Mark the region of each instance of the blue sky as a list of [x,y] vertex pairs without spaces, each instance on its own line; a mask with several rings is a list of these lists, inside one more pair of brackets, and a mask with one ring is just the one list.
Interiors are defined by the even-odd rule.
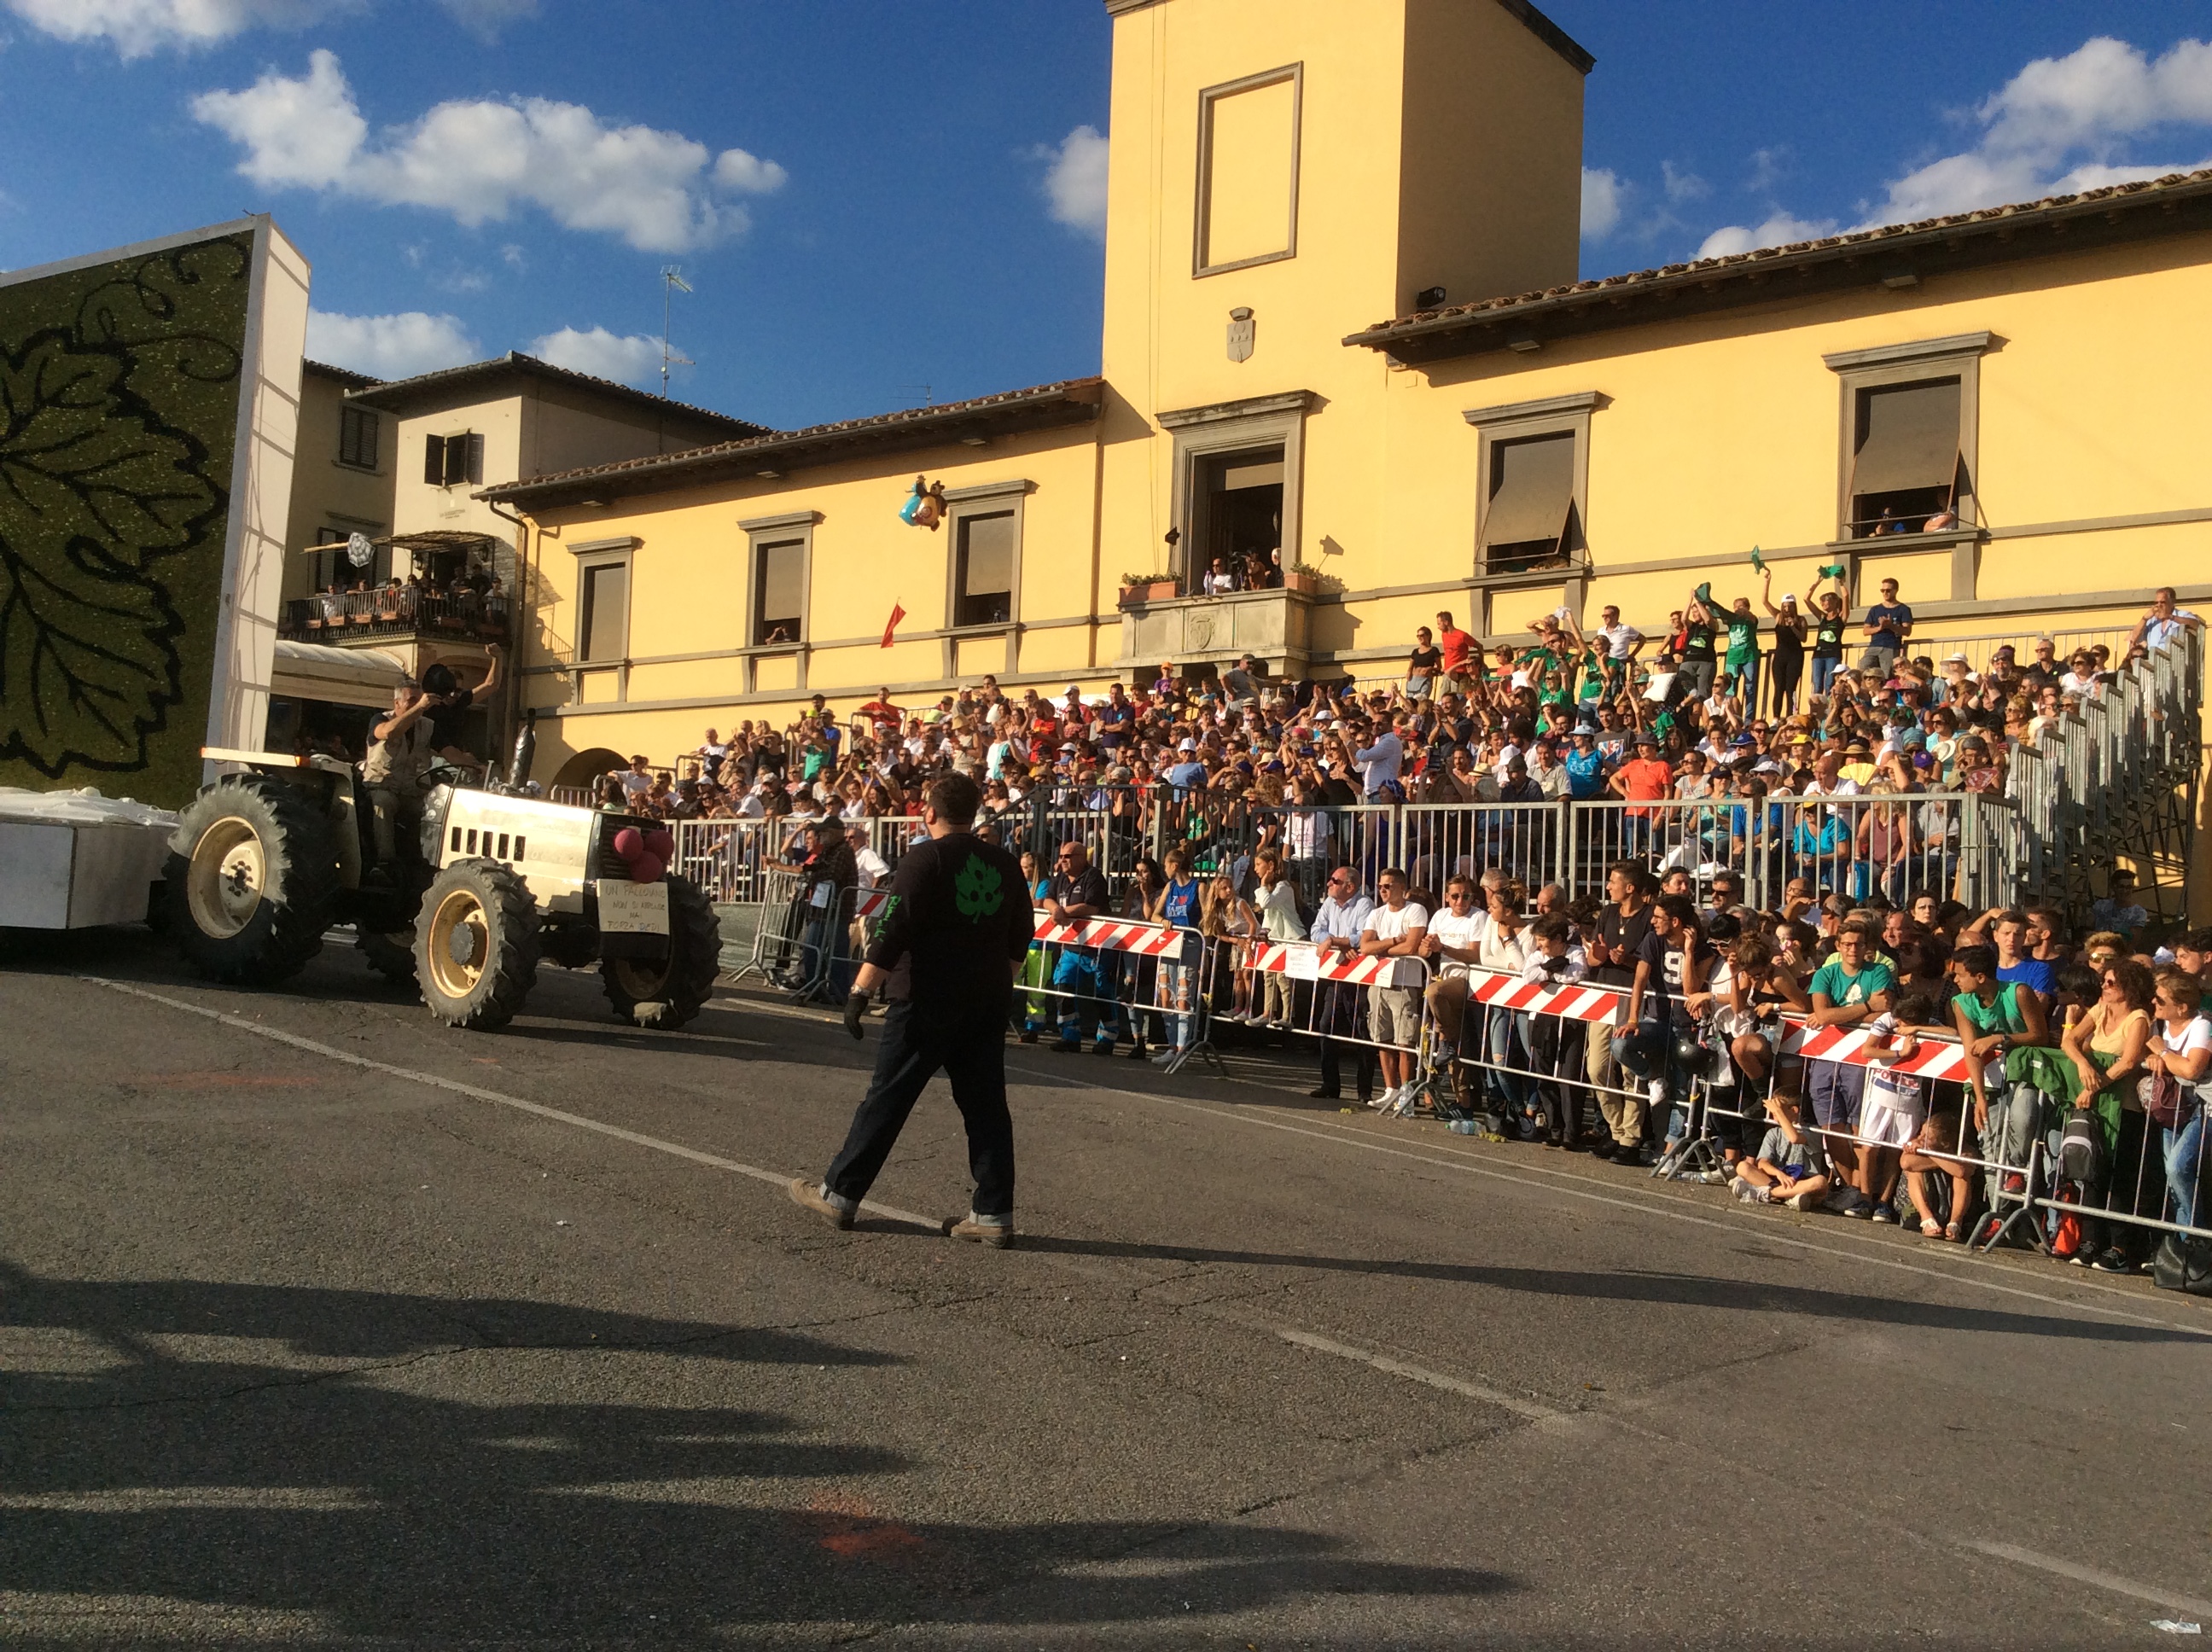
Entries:
[[[314,354],[388,375],[532,347],[589,371],[657,386],[662,267],[679,264],[696,293],[676,297],[677,395],[782,427],[951,399],[1097,370],[1101,247],[1094,229],[1107,119],[1108,20],[1096,0],[0,0],[0,266],[19,267],[265,209],[316,264]],[[1790,7],[1719,0],[1689,8],[1632,0],[1554,0],[1547,9],[1600,59],[1588,86],[1583,273],[1591,276],[2212,161],[2212,22],[2200,0],[1949,0]]]

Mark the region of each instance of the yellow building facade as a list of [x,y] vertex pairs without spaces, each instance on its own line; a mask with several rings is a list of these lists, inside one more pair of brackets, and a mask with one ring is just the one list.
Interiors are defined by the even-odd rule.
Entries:
[[[2212,173],[1583,283],[1575,282],[1587,53],[1522,0],[1106,0],[1113,40],[1112,145],[1100,378],[538,477],[485,493],[525,519],[521,704],[539,714],[538,778],[636,751],[665,761],[736,719],[787,720],[817,693],[842,712],[877,691],[926,701],[990,671],[1007,688],[1148,681],[1164,661],[1202,672],[1250,651],[1277,672],[1387,677],[1440,609],[1496,641],[1560,605],[1658,630],[1694,585],[1756,597],[1748,552],[1761,546],[1779,596],[1840,561],[1861,604],[1891,574],[1920,618],[1916,641],[2124,627],[2160,584],[2212,599],[2212,495],[2202,456],[2212,434]],[[1217,598],[1124,594],[1124,576],[1170,574],[1192,592],[1212,560],[1273,551],[1302,587]],[[943,487],[948,519],[933,532],[899,519],[917,474]],[[1920,531],[1947,504],[1959,527]]]

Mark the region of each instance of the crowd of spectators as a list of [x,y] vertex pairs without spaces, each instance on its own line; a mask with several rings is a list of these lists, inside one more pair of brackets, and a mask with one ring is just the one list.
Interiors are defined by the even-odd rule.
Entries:
[[[627,807],[667,819],[917,816],[927,780],[945,767],[965,769],[986,787],[985,822],[1023,809],[1034,792],[1129,811],[1401,802],[1474,804],[1558,799],[1725,799],[1739,808],[1765,797],[2002,792],[2014,751],[2107,686],[2130,661],[2196,621],[2165,590],[2118,659],[2102,644],[2061,655],[2046,638],[2024,659],[2003,645],[1977,671],[1963,652],[1912,652],[1913,616],[1888,580],[1880,602],[1848,623],[1836,590],[1771,601],[1771,637],[1763,637],[1747,597],[1724,604],[1704,588],[1650,638],[1608,608],[1587,631],[1565,610],[1534,622],[1526,645],[1486,652],[1445,612],[1418,634],[1402,677],[1385,684],[1271,679],[1249,658],[1217,673],[1187,675],[1164,665],[1152,681],[1097,695],[1003,691],[992,676],[925,706],[901,707],[885,688],[842,720],[821,695],[793,725],[749,720],[665,763],[641,755],[618,780]],[[1843,847],[1843,858],[1884,862],[1911,850],[1905,840]],[[1844,632],[1856,629],[1861,646],[1846,659]]]
[[[929,778],[953,766],[985,783],[980,827],[1028,847],[1034,799],[1127,815],[1168,853],[1116,868],[1116,895],[1077,840],[1024,866],[1048,914],[1142,917],[1188,926],[1218,941],[1201,965],[1155,964],[1074,946],[1036,957],[1018,1018],[1024,1038],[1173,1061],[1188,1051],[1198,1016],[1321,1036],[1321,1097],[1340,1096],[1352,1064],[1359,1101],[1410,1112],[1425,1088],[1413,1062],[1423,1020],[1468,1060],[1445,1064],[1455,1105],[1495,1133],[1648,1167],[1689,1128],[1692,1091],[1717,1085],[1723,1174],[1742,1198],[1915,1224],[1931,1239],[1967,1239],[2027,1166],[2027,1144],[2070,1109],[2096,1117],[2104,1168],[2084,1195],[2147,1217],[2192,1211],[2212,1029],[2196,1014],[2212,982],[2212,933],[2160,934],[2124,866],[2098,868],[2091,929],[2076,937],[2060,911],[1971,911],[1950,880],[1867,876],[1914,853],[1914,811],[1878,801],[1921,793],[2002,793],[2016,750],[2115,682],[2117,672],[2199,622],[2164,591],[2122,648],[1997,647],[1978,668],[1961,652],[1913,651],[1913,614],[1888,580],[1877,604],[1848,620],[1837,589],[1761,600],[1772,628],[1703,588],[1650,639],[1607,609],[1588,631],[1565,611],[1536,621],[1527,645],[1486,652],[1445,612],[1418,634],[1402,677],[1386,684],[1271,681],[1250,659],[1202,678],[1164,665],[1152,682],[1096,695],[1003,692],[993,677],[917,708],[880,691],[842,722],[822,697],[791,727],[744,722],[660,769],[641,756],[609,784],[611,801],[667,818],[787,818],[790,862],[849,888],[885,871],[847,823],[915,815]],[[1301,841],[1298,811],[1374,803],[1511,804],[1564,799],[1707,801],[1740,832],[1789,799],[1818,853],[1792,859],[1758,910],[1730,865],[1632,857],[1610,868],[1603,896],[1518,883],[1524,868],[1466,854],[1389,865],[1327,827]],[[1620,1030],[1482,1011],[1464,991],[1469,967],[1615,986],[1632,1000]],[[1424,960],[1426,989],[1298,987],[1237,967],[1253,946],[1287,939]],[[1871,1036],[1875,1065],[1788,1061],[1776,1018],[1784,1009]],[[2085,1216],[2075,1224],[2074,1260],[2114,1270],[2142,1266],[2153,1230]],[[1948,1088],[1896,1070],[1931,1033],[1976,1046],[1972,1081]],[[2164,1077],[2186,1092],[2185,1106],[2151,1107]],[[1259,832],[1217,829],[1240,812]]]

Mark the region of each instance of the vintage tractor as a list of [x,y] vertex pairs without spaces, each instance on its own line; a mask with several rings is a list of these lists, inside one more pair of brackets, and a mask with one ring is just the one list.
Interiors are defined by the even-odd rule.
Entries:
[[649,832],[657,823],[467,784],[459,771],[446,770],[426,799],[419,853],[404,844],[398,866],[375,867],[368,793],[351,765],[335,758],[209,750],[204,756],[231,768],[184,810],[171,849],[162,899],[169,928],[188,961],[212,980],[266,987],[288,981],[319,951],[326,930],[349,924],[371,965],[396,984],[416,987],[433,1015],[452,1027],[496,1029],[518,1013],[534,983],[541,957],[571,969],[598,963],[616,1016],[644,1028],[675,1029],[693,1018],[709,996],[719,969],[720,936],[709,898],[687,878],[665,873],[641,882],[615,842],[625,827]]

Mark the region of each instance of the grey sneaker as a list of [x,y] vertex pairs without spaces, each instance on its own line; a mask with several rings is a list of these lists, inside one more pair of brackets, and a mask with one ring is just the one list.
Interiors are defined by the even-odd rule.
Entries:
[[1808,1212],[1819,1207],[1819,1196],[1808,1190],[1792,1195],[1787,1201],[1790,1209],[1799,1212]]
[[818,1184],[804,1178],[793,1178],[788,1184],[788,1192],[793,1202],[826,1218],[838,1230],[850,1230],[854,1225],[854,1213],[830,1202]]
[[972,1213],[966,1218],[946,1218],[944,1228],[946,1236],[976,1242],[993,1248],[1006,1248],[1012,1245],[1014,1235],[1011,1222],[988,1223],[977,1220]]

